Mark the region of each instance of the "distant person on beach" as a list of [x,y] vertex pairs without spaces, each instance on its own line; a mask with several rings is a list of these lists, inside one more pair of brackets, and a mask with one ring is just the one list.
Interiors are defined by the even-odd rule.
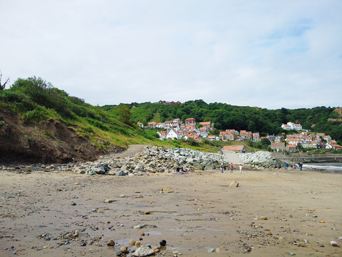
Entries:
[[242,164],[239,165],[240,174],[242,174]]
[[285,165],[286,169],[288,169],[289,165],[287,161]]
[[231,173],[233,173],[233,163],[231,163],[230,166]]
[[223,173],[224,167],[224,163],[222,161],[221,166],[221,173]]
[[303,163],[302,165],[302,163],[298,163],[298,165],[301,172],[302,170]]

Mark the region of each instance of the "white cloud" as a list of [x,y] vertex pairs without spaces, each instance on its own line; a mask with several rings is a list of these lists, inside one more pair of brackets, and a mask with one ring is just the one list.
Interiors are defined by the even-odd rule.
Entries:
[[94,105],[165,100],[186,100],[202,99],[208,102],[224,102],[236,105],[248,105],[269,108],[293,108],[323,106],[339,106],[342,93],[342,40],[340,36],[342,31],[341,1],[182,1],[39,1],[24,1],[14,0],[0,2],[0,14],[3,21],[0,25],[1,40],[0,45],[0,68],[5,77],[11,77],[12,83],[17,77],[39,76],[61,89]]

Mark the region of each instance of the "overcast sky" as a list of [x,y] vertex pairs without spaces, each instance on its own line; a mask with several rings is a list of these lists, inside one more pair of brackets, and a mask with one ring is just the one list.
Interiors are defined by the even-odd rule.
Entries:
[[202,99],[208,103],[219,102],[242,106],[255,106],[272,109],[285,108],[309,108],[317,106],[342,106],[342,0],[276,0],[265,1],[257,0],[242,1],[232,0],[156,0],[152,1],[140,0],[135,1],[95,0],[0,0],[0,69],[3,74],[3,80],[9,77],[12,84],[17,78],[40,77],[57,87],[94,105],[99,105],[166,100],[183,101]]

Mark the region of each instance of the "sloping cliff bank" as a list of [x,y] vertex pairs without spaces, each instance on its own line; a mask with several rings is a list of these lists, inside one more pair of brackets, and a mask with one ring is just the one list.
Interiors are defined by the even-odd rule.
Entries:
[[[65,123],[57,120],[50,120],[34,125],[25,124],[23,120],[19,115],[7,110],[0,109],[0,164],[40,163],[66,163],[75,160],[94,160],[104,153],[95,147],[95,146],[88,138],[78,135],[72,127],[68,127]],[[118,152],[123,150],[121,147],[113,146],[111,151]]]

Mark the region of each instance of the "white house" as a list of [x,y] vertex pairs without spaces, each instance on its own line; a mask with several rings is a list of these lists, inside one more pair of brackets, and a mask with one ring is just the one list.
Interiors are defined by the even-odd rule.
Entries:
[[157,134],[159,134],[159,138],[162,140],[166,138],[166,133],[167,135],[166,131],[157,131]]
[[172,129],[171,129],[167,132],[166,137],[166,139],[180,139],[180,135]]
[[290,122],[286,123],[288,124],[282,124],[281,128],[282,127],[285,130],[302,130],[302,128],[301,124],[297,124]]

